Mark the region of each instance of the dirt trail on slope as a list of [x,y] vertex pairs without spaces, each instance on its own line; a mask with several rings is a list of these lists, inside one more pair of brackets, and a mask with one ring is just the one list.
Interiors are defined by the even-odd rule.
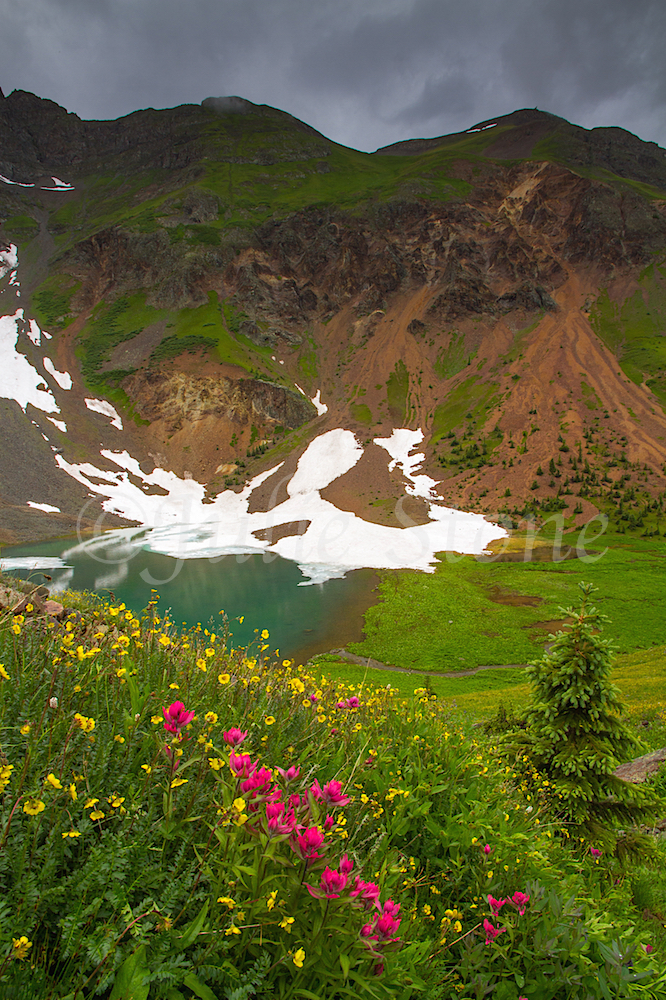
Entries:
[[468,670],[449,672],[444,672],[432,670],[421,670],[389,665],[368,657],[362,657],[342,649],[332,649],[325,655],[335,655],[341,658],[372,669],[377,669],[418,675],[424,677],[431,676],[449,678],[454,678],[472,675],[484,670],[497,669],[522,669],[529,664],[484,665]]

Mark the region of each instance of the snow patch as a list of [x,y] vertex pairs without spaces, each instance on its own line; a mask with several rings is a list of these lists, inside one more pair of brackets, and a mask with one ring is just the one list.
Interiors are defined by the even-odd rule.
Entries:
[[374,439],[374,443],[388,451],[392,459],[388,467],[390,472],[398,465],[406,478],[411,480],[412,485],[406,487],[406,492],[413,496],[429,500],[435,500],[440,498],[434,491],[439,482],[426,475],[413,475],[426,458],[422,452],[412,456],[408,454],[422,441],[424,436],[422,430],[401,429],[394,429],[390,438],[380,438]]
[[63,390],[70,390],[73,384],[71,376],[66,372],[60,372],[56,370],[52,361],[47,356],[43,361],[44,368]]
[[108,417],[111,419],[111,425],[122,431],[123,427],[122,421],[119,415],[113,406],[108,401],[91,398],[85,398],[85,403],[88,409]]
[[0,370],[0,397],[16,400],[24,411],[29,403],[45,412],[59,413],[60,410],[50,390],[38,388],[43,382],[43,378],[29,362],[26,357],[16,351],[19,332],[19,321],[23,319],[23,309],[18,309],[14,316],[0,316],[0,356],[3,360]]
[[65,422],[52,417],[47,417],[48,420],[59,430],[63,433],[67,433],[67,426]]
[[74,190],[74,186],[68,182],[64,182],[56,177],[51,178],[54,183],[54,187],[50,187],[44,186],[40,189],[50,191],[63,191]]
[[9,185],[19,186],[24,187],[35,187],[35,183],[25,183],[13,181],[1,174],[0,175],[0,180]]
[[317,410],[318,415],[322,415],[328,412],[328,406],[321,402],[321,391],[322,390],[318,389],[314,397],[312,397],[311,401]]
[[41,346],[41,340],[42,332],[38,325],[34,319],[30,319],[27,334],[32,343],[37,346]]
[[42,504],[35,502],[31,501],[27,501],[27,506],[36,509],[40,510],[44,512],[56,512],[60,513],[61,512],[59,507],[46,504]]
[[[9,272],[16,269],[18,265],[18,253],[16,244],[10,244],[8,248],[4,249],[0,249],[0,280]],[[10,283],[11,283],[15,277],[13,274]]]

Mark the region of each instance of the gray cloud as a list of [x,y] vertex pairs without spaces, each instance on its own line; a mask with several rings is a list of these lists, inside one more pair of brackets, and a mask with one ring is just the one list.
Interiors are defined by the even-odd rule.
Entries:
[[588,127],[616,124],[666,146],[666,64],[661,51],[666,33],[666,7],[661,0],[522,0],[308,0],[93,0],[5,0],[0,48],[0,83],[6,93],[18,87],[52,99],[85,118],[113,118],[143,107],[168,107],[230,93],[285,109],[339,142],[367,150],[412,136],[445,134],[518,108],[537,106]]

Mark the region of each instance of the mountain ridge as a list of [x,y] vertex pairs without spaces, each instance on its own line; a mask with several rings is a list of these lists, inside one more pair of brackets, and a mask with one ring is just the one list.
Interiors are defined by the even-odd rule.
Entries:
[[[147,473],[157,465],[205,484],[211,498],[293,454],[296,458],[316,435],[336,427],[351,429],[368,453],[327,491],[337,504],[381,525],[428,520],[428,502],[406,494],[400,471],[380,472],[372,441],[398,427],[423,428],[424,470],[438,481],[441,501],[515,524],[561,512],[574,525],[602,510],[629,527],[659,517],[666,494],[666,348],[666,153],[616,128],[587,131],[546,112],[524,109],[447,137],[405,141],[366,155],[340,146],[285,113],[236,98],[158,111],[149,108],[112,123],[85,123],[49,102],[16,91],[0,101],[0,125],[10,134],[0,153],[0,239],[18,247],[21,296],[7,275],[1,284],[0,311],[11,317],[19,307],[52,335],[49,357],[75,381],[73,393],[62,392],[45,373],[70,431],[48,431],[39,467],[64,483],[51,449],[60,449],[68,464],[122,444]],[[28,403],[23,433],[16,401],[4,427],[19,454],[0,474],[0,527],[6,542],[53,534],[74,523],[77,502],[99,515],[99,500],[80,490],[65,520],[26,510],[19,448],[45,418]],[[86,395],[107,399],[122,415],[122,435],[83,405]],[[43,368],[40,348],[19,332],[18,350]]]

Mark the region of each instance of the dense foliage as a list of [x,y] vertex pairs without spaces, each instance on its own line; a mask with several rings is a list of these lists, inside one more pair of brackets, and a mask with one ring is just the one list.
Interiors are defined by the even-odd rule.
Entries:
[[280,658],[263,631],[251,649],[232,650],[224,627],[179,631],[150,606],[143,615],[84,596],[64,624],[31,614],[0,617],[0,997],[135,1000],[384,997],[539,999],[666,996],[666,975],[659,972],[659,945],[632,905],[631,880],[616,859],[586,839],[566,839],[525,776],[502,761],[496,747],[422,687],[403,700],[389,688],[347,687]]

